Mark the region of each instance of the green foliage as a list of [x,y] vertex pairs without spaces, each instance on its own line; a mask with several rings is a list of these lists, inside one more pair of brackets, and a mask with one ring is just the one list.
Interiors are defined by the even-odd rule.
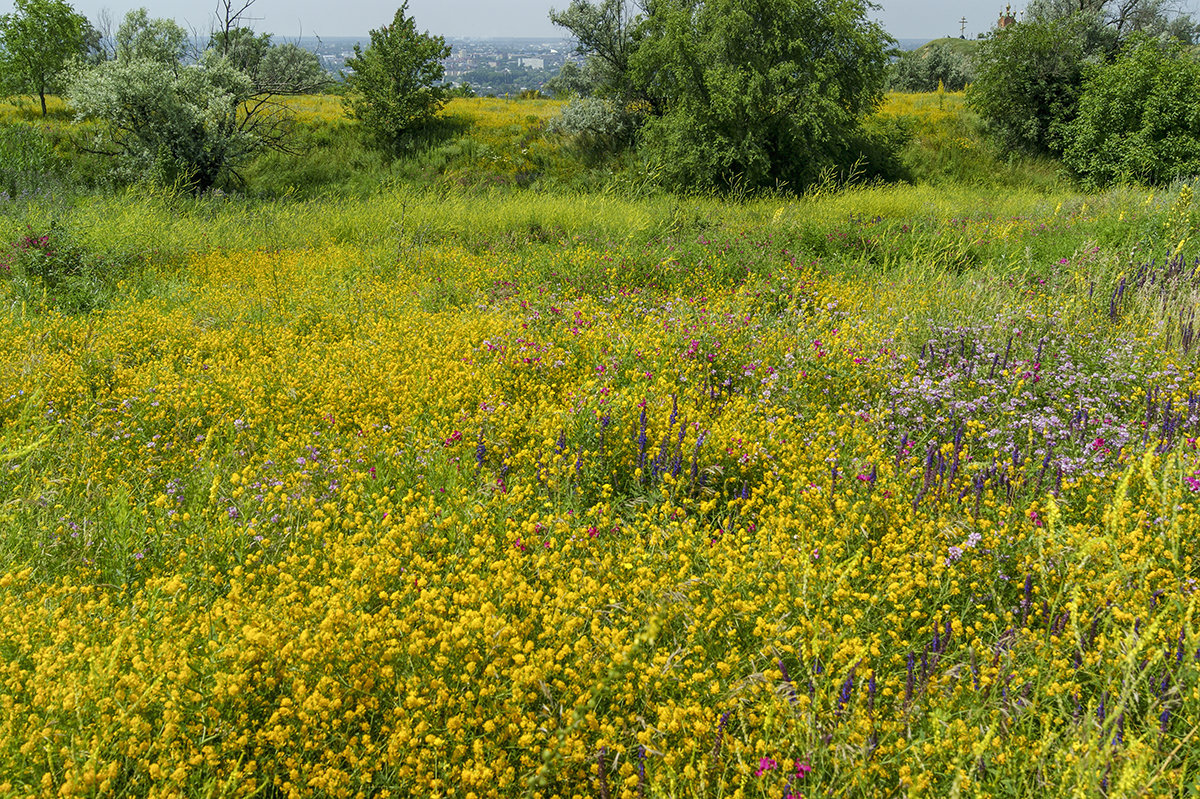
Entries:
[[866,19],[866,6],[858,0],[671,0],[646,6],[643,14],[633,13],[625,0],[574,0],[566,11],[552,13],[551,20],[570,31],[589,58],[591,93],[610,101],[609,105],[574,106],[575,117],[591,116],[603,122],[580,130],[599,142],[630,126],[638,128],[639,150],[654,172],[674,187],[694,189],[753,189],[783,185],[802,190],[831,167],[846,170],[860,158],[863,133],[859,120],[876,106],[882,94],[888,37],[877,24]]
[[332,82],[316,54],[291,41],[273,46],[270,34],[255,34],[250,28],[234,28],[228,31],[217,31],[212,34],[208,48],[227,58],[235,68],[248,76],[253,82],[256,94],[293,95],[319,92]]
[[633,144],[635,131],[632,116],[610,99],[590,96],[581,96],[570,101],[559,116],[553,119],[548,127],[550,132],[563,134],[571,138],[578,150],[588,162],[593,163]]
[[874,109],[882,95],[888,37],[876,23],[866,20],[866,6],[858,0],[711,0],[701,3],[678,0],[657,5],[645,24],[642,41],[632,62],[636,85],[645,90],[656,113],[648,120],[642,131],[643,153],[660,167],[665,178],[674,185],[699,188],[743,186],[750,189],[784,184],[798,190],[810,184],[827,168],[844,168],[858,160],[857,141],[861,136],[860,118]]
[[29,310],[38,311],[53,308],[67,312],[87,312],[103,303],[110,291],[104,279],[104,265],[93,257],[62,227],[52,224],[42,232],[30,228],[0,252],[0,273],[7,281],[12,298]]
[[1024,21],[1004,29],[995,30],[981,42],[976,58],[976,77],[968,93],[968,101],[1003,147],[1029,153],[1050,153],[1062,149],[1056,131],[1073,117],[1082,82],[1085,62],[1103,49],[1107,38],[1094,16],[1077,15],[1064,19]]
[[116,59],[123,61],[145,60],[168,65],[175,65],[184,59],[187,51],[188,36],[185,30],[172,20],[161,18],[150,18],[146,9],[142,7],[128,12],[116,34]]
[[105,123],[105,127],[91,139],[90,148],[116,157],[119,177],[127,182],[147,178],[203,191],[237,178],[237,169],[261,149],[286,149],[293,118],[289,108],[274,99],[276,95],[309,92],[325,87],[329,81],[316,56],[293,43],[272,47],[269,34],[259,36],[242,27],[215,33],[209,47],[195,63],[185,64],[188,36],[173,20],[150,19],[144,8],[128,13],[116,36],[115,59],[88,66],[81,64],[70,79],[69,94],[78,113]]
[[347,102],[348,109],[378,143],[394,151],[404,150],[411,142],[413,135],[432,120],[447,98],[445,89],[437,85],[444,73],[442,62],[451,53],[443,37],[417,32],[414,19],[406,15],[407,0],[396,12],[392,23],[370,32],[371,43],[365,52],[356,43],[353,57],[346,60],[346,67],[354,71],[345,78],[350,92]]
[[564,99],[590,96],[594,87],[594,82],[578,64],[572,61],[567,61],[555,76],[547,81],[544,88],[548,93],[557,98]]
[[229,59],[236,68],[252,77],[256,75],[264,57],[271,47],[271,34],[255,34],[251,28],[237,27],[229,30],[218,30],[213,32],[209,40],[208,48]]
[[207,52],[197,64],[183,66],[145,59],[120,59],[80,71],[73,78],[68,92],[72,103],[80,113],[109,123],[92,144],[116,157],[125,178],[154,177],[169,183],[180,182],[201,192],[212,187],[241,161],[264,145],[264,138],[254,127],[255,119],[239,109],[254,91],[251,80],[215,53]]
[[1172,0],[1032,0],[1026,8],[1025,19],[1045,22],[1065,19],[1081,15],[1093,20],[1096,27],[1105,30],[1113,47],[1132,35],[1140,33],[1158,37],[1175,39],[1184,44],[1192,44],[1196,42],[1197,25],[1194,19]]
[[63,161],[55,152],[51,144],[38,127],[28,124],[0,124],[0,202],[25,201],[62,187],[67,169]]
[[267,94],[288,95],[314,93],[320,91],[332,82],[316,54],[291,41],[270,47],[263,56],[256,72],[251,75],[257,94]]
[[550,18],[553,23],[570,31],[577,43],[577,52],[588,56],[582,75],[576,76],[569,72],[563,82],[573,81],[579,94],[593,94],[614,99],[621,105],[640,95],[632,73],[632,63],[643,35],[645,16],[637,13],[627,0],[572,0],[565,11],[550,10]]
[[29,92],[40,97],[43,117],[47,114],[46,95],[58,89],[60,77],[71,60],[85,54],[87,47],[85,33],[90,27],[84,17],[76,13],[69,4],[60,0],[14,0],[15,13],[0,16],[0,91],[7,93]]
[[1065,129],[1063,158],[1068,167],[1090,187],[1101,187],[1117,181],[1138,181],[1159,184],[1200,174],[1200,63],[1177,44],[1144,37],[1133,39],[1114,62],[1095,69],[1087,77],[1076,118]]
[[973,52],[977,46],[975,42],[956,39],[940,39],[928,43],[917,50],[901,53],[891,66],[889,78],[891,87],[896,90],[914,92],[936,92],[940,83],[947,91],[962,91],[974,78]]

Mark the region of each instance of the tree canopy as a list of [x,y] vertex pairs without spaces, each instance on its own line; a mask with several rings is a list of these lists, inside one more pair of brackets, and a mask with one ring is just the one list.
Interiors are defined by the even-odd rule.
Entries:
[[1090,70],[1079,102],[1078,113],[1065,130],[1063,161],[1091,189],[1119,181],[1136,181],[1159,184],[1200,174],[1200,63],[1185,54],[1180,43],[1136,36],[1113,62]]
[[879,25],[866,19],[867,5],[859,0],[662,0],[635,6],[623,0],[574,0],[564,12],[551,12],[552,21],[569,29],[593,64],[599,64],[596,94],[617,99],[627,112],[641,116],[639,145],[672,184],[691,187],[768,186],[782,184],[802,189],[829,167],[849,167],[862,136],[860,121],[882,99],[889,38]]
[[940,85],[948,91],[961,91],[973,81],[975,72],[974,55],[978,45],[977,41],[952,38],[943,38],[929,42],[914,50],[898,54],[890,69],[889,80],[891,88],[901,91],[918,92],[935,92]]
[[125,61],[144,60],[171,65],[180,63],[187,55],[188,41],[187,32],[173,20],[158,18],[150,18],[147,9],[143,7],[127,13],[115,36],[115,59]]
[[261,149],[287,149],[292,118],[290,109],[276,98],[280,95],[304,93],[324,86],[329,80],[314,54],[291,43],[273,46],[268,35],[257,35],[231,20],[213,36],[209,47],[194,60],[187,57],[188,36],[174,21],[150,18],[145,8],[129,12],[115,35],[115,58],[93,65],[81,65],[71,76],[68,96],[79,114],[107,123],[92,143],[93,149],[114,156],[127,179],[153,175],[203,191],[232,175],[243,161]]
[[1182,11],[1180,5],[1170,0],[1032,0],[1026,10],[1025,21],[1047,22],[1081,16],[1089,18],[1109,32],[1111,50],[1117,43],[1136,33],[1175,38],[1185,44],[1196,43],[1197,25],[1190,15]]
[[26,92],[39,96],[43,116],[47,114],[46,95],[59,88],[60,79],[69,63],[87,51],[90,26],[86,18],[76,13],[72,6],[62,0],[14,0],[14,13],[0,16],[0,89],[13,93]]
[[1085,63],[1104,47],[1105,32],[1094,17],[1077,15],[1059,19],[1023,21],[1007,28],[994,31],[981,42],[975,58],[976,74],[968,92],[968,101],[984,120],[988,128],[1004,147],[1029,153],[1044,154],[1059,151],[1058,135],[1062,125],[1072,118],[1081,88]]

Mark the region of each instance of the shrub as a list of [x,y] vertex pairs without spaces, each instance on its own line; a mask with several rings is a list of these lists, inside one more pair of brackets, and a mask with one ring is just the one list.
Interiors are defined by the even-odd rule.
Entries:
[[948,91],[962,91],[974,78],[974,65],[970,52],[975,43],[954,39],[933,41],[916,50],[902,53],[891,67],[890,86],[896,90],[914,92],[935,92],[941,84]]
[[1113,182],[1133,180],[1161,184],[1179,178],[1200,175],[1200,64],[1177,43],[1144,37],[1134,40],[1113,63],[1097,68],[1087,76],[1076,119],[1065,128],[1064,162],[1088,187],[1102,187]]
[[860,134],[860,115],[873,110],[881,98],[884,79],[886,34],[865,16],[867,8],[856,0],[823,3],[795,0],[726,0],[703,4],[694,15],[687,3],[677,3],[651,17],[647,43],[640,45],[635,62],[641,84],[650,89],[663,111],[647,124],[642,142],[648,156],[660,164],[669,182],[688,187],[730,186],[767,187],[783,184],[799,190],[816,180],[823,170],[857,160],[843,145]]
[[52,223],[48,229],[40,232],[31,227],[8,245],[6,253],[0,255],[0,270],[6,278],[14,301],[32,310],[38,311],[53,308],[68,312],[88,312],[105,301],[109,292],[102,264],[74,239],[67,230]]
[[633,116],[611,99],[592,97],[577,97],[566,105],[559,116],[554,118],[547,127],[550,132],[563,134],[572,137],[584,158],[593,162],[633,144],[635,129],[635,121]]
[[968,92],[968,101],[1003,147],[1033,154],[1056,152],[1062,149],[1057,136],[1059,128],[1073,117],[1083,78],[1085,63],[1102,51],[1107,36],[1094,16],[1077,15],[1065,19],[1026,21],[994,32],[981,43],[976,58],[977,75]]
[[859,137],[861,117],[879,104],[885,76],[887,34],[867,17],[867,5],[859,0],[715,0],[703,3],[674,0],[646,5],[638,14],[624,0],[574,0],[566,12],[551,15],[554,22],[569,29],[592,64],[604,65],[603,77],[594,93],[614,99],[617,108],[634,109],[646,120],[638,132],[638,147],[654,170],[670,184],[687,189],[776,187],[782,185],[801,190],[828,169],[847,166],[845,143]]
[[406,1],[396,12],[392,23],[370,32],[371,45],[364,52],[356,43],[353,57],[346,60],[346,67],[353,71],[346,80],[350,94],[347,100],[348,110],[383,147],[397,151],[406,149],[415,133],[430,122],[446,100],[446,90],[437,84],[444,74],[443,59],[449,56],[450,50],[442,37],[417,32],[414,19],[406,15]]
[[109,123],[94,147],[106,151],[118,159],[119,168],[128,180],[150,175],[168,183],[181,182],[201,192],[212,187],[252,153],[265,147],[265,139],[254,131],[251,119],[242,110],[242,104],[253,95],[252,81],[210,50],[197,65],[180,66],[146,59],[109,61],[82,72],[73,79],[70,91],[71,100],[81,114]]

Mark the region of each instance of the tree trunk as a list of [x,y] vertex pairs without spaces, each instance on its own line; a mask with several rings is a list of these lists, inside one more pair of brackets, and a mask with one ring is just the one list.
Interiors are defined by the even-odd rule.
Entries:
[[42,115],[45,118],[47,115],[47,105],[46,101],[45,92],[43,88],[39,93],[41,103],[41,107]]

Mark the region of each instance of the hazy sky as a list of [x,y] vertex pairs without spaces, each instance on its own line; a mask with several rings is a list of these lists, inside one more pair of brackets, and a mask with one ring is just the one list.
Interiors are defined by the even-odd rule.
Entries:
[[[409,11],[420,29],[447,36],[532,36],[557,35],[559,31],[547,21],[550,7],[565,7],[570,0],[409,0]],[[257,0],[251,10],[254,29],[279,35],[362,36],[391,20],[400,1],[390,0]],[[959,34],[959,18],[967,17],[966,36],[970,38],[992,27],[1004,5],[993,0],[885,0],[873,14],[896,38],[931,38]],[[108,8],[116,22],[129,10],[145,5],[152,16],[173,17],[185,26],[207,31],[216,4],[166,0],[69,0],[76,10],[94,20],[101,8]],[[0,0],[0,14],[12,11],[12,0]]]

